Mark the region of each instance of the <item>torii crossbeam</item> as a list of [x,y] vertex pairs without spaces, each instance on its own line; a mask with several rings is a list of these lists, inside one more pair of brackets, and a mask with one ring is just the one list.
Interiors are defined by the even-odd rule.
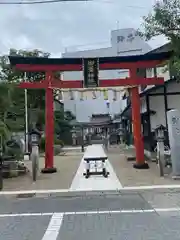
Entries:
[[[45,166],[42,172],[45,173],[51,173],[56,172],[56,168],[54,167],[53,158],[54,153],[53,149],[54,139],[54,130],[53,89],[57,88],[61,89],[66,88],[84,88],[84,80],[66,80],[68,81],[55,80],[52,73],[59,71],[63,72],[68,71],[84,71],[84,61],[88,59],[76,58],[63,58],[59,59],[26,57],[10,56],[9,57],[11,65],[22,71],[31,72],[45,72],[45,80],[34,83],[25,82],[20,84],[20,88],[33,89],[45,89],[46,93],[46,101],[45,134],[46,138],[45,161]],[[132,119],[134,138],[136,153],[136,162],[133,167],[140,169],[146,169],[150,166],[144,161],[144,145],[142,137],[141,128],[140,105],[140,100],[138,88],[139,85],[158,85],[164,83],[164,79],[156,77],[150,78],[141,78],[137,77],[137,68],[154,68],[170,57],[170,53],[157,53],[155,54],[151,54],[120,57],[106,57],[98,58],[98,70],[129,69],[130,74],[129,78],[123,79],[107,79],[109,80],[98,79],[97,87],[111,87],[124,86],[128,85],[133,86],[131,89]]]

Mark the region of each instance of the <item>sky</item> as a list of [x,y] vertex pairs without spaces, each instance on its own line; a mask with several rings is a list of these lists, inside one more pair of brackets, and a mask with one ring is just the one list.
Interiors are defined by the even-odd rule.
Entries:
[[[145,16],[150,11],[155,0],[138,0],[134,1],[130,0],[95,0],[90,2],[70,2],[35,5],[0,5],[0,54],[7,54],[10,48],[21,49],[39,49],[51,53],[51,57],[59,57],[62,52],[74,50],[82,48],[84,49],[99,48],[99,46],[106,47],[110,45],[110,31],[119,28],[139,28],[142,22],[142,16]],[[159,46],[165,43],[165,39],[161,37],[150,42],[151,46],[154,48]],[[0,0],[1,1],[18,1],[16,0]]]

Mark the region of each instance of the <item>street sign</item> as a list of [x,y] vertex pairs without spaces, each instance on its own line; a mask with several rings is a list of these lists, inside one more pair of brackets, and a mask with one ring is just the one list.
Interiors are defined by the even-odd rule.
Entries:
[[99,60],[96,58],[87,58],[83,59],[83,64],[84,80],[84,86],[85,88],[94,87],[98,87],[99,85],[99,81],[98,77],[99,73]]

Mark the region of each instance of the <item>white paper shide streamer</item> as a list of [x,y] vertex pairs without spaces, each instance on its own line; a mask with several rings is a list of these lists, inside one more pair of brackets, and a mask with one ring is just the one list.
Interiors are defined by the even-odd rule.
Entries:
[[68,100],[75,100],[76,98],[82,101],[89,99],[97,99],[102,93],[104,100],[108,100],[109,96],[109,92],[110,90],[113,94],[113,101],[118,101],[116,100],[121,99],[121,96],[126,93],[127,96],[128,90],[129,89],[119,87],[115,88],[113,87],[103,88],[97,87],[99,88],[93,88],[67,89],[54,89],[54,97],[55,99],[61,101]]

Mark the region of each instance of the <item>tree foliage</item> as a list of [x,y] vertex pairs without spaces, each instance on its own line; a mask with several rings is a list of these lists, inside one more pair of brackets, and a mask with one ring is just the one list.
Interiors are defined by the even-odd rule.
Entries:
[[[0,79],[4,81],[13,82],[13,83],[22,81],[24,78],[24,73],[13,68],[12,67],[9,63],[9,60],[7,55],[5,55],[0,58],[0,65],[2,69],[1,70]],[[14,49],[10,49],[9,54],[10,56],[14,56],[33,57],[43,57],[47,58],[51,55],[49,53],[45,53],[36,49],[32,51],[18,50]],[[27,80],[30,81],[37,81],[41,79],[44,79],[44,73],[34,72],[30,73],[27,73]]]
[[75,119],[75,116],[69,111],[65,111],[64,113],[61,111],[55,111],[55,120],[56,124],[55,126],[55,130],[58,135],[61,135],[66,133],[72,129],[72,127],[70,123],[71,123],[71,121]]
[[[0,57],[0,67],[1,69],[0,74],[1,86],[0,92],[4,93],[1,95],[3,107],[8,109],[5,112],[3,108],[2,109],[4,117],[7,114],[8,119],[2,119],[7,126],[12,131],[20,131],[24,130],[25,120],[25,114],[24,89],[20,89],[18,86],[18,83],[24,81],[25,76],[23,72],[17,70],[10,65],[7,54]],[[36,116],[36,120],[40,118],[42,119],[42,115],[44,115],[45,105],[45,95],[43,89],[38,89],[34,90],[27,90],[28,100],[28,104],[30,120],[31,122],[34,117],[32,114]],[[13,56],[34,57],[49,57],[49,54],[38,50],[29,51],[10,49],[9,55]],[[27,73],[26,80],[30,82],[38,81],[44,79],[44,73],[36,73]],[[41,126],[44,122],[43,120]]]
[[156,36],[162,35],[165,36],[170,43],[170,48],[173,52],[174,53],[172,58],[170,62],[172,68],[176,74],[180,75],[180,1],[178,0],[166,0],[162,1],[159,1],[155,3],[152,10],[148,15],[148,16],[143,17],[143,31],[141,31],[142,36],[143,36],[148,40]]
[[[10,132],[24,131],[25,127],[25,96],[24,89],[18,88],[18,83],[24,81],[24,73],[13,68],[10,64],[7,55],[0,57],[0,133],[5,137],[3,138],[8,138]],[[41,89],[27,89],[28,104],[29,128],[34,124],[31,123],[36,123],[36,126],[42,131],[44,126],[45,120],[45,90]],[[75,117],[69,111],[65,113],[61,110],[55,113],[55,130],[60,134],[63,132],[69,131],[70,129],[69,121]],[[37,50],[29,51],[10,49],[9,55],[13,56],[34,57],[39,57],[48,58],[51,54]],[[26,81],[33,82],[45,79],[45,72],[31,72],[26,74]],[[55,73],[55,77],[59,77],[59,73]]]

